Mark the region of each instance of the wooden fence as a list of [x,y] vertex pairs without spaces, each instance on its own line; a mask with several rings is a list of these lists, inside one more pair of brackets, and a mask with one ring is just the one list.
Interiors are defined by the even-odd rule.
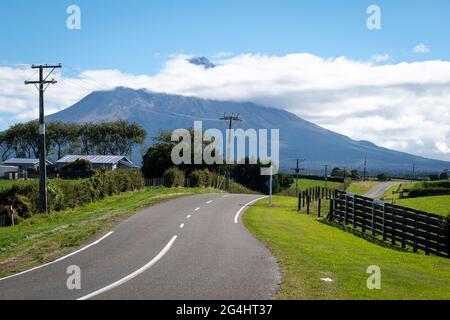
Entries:
[[321,187],[315,187],[300,191],[298,197],[298,211],[306,209],[306,214],[312,214],[312,204],[317,204],[317,213],[318,217],[321,217],[322,206],[323,200],[329,200],[333,195],[333,189]]
[[330,209],[329,220],[345,226],[349,226],[354,229],[384,241],[389,241],[393,246],[397,246],[406,249],[411,249],[415,252],[421,251],[428,255],[430,254],[449,257],[450,251],[444,229],[445,217],[438,215],[391,204],[341,191],[335,191],[333,199],[330,200]]

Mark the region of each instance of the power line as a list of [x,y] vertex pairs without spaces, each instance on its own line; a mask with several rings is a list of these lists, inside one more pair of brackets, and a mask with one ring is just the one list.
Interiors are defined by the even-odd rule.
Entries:
[[296,195],[298,198],[299,192],[299,176],[300,172],[305,170],[304,168],[300,168],[300,163],[304,162],[306,160],[304,159],[297,159],[297,164],[296,168],[290,169],[293,170],[296,174]]
[[[39,172],[40,176],[39,189],[39,211],[43,213],[47,212],[48,207],[47,200],[47,187],[46,164],[46,136],[44,112],[44,93],[50,84],[55,84],[58,82],[54,80],[56,79],[47,80],[54,70],[61,68],[61,64],[57,65],[32,65],[31,68],[34,69],[38,69],[39,73],[39,81],[25,81],[25,85],[34,85],[38,88],[39,94]],[[52,69],[44,78],[44,69]],[[45,89],[43,85],[47,85]]]

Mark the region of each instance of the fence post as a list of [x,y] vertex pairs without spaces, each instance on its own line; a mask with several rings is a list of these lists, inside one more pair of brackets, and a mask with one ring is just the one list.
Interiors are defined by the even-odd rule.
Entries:
[[298,211],[301,211],[302,199],[302,193],[301,190],[298,196]]
[[405,237],[407,224],[406,221],[405,213],[406,212],[402,211],[402,224],[403,228],[402,233],[402,248],[405,249],[406,247],[406,241]]
[[321,201],[322,201],[320,197],[318,200],[318,216],[320,219],[321,215]]
[[311,197],[309,194],[307,197],[307,215],[311,214],[310,213],[310,205]]
[[372,237],[375,237],[376,233],[375,235],[375,204],[376,203],[372,202],[372,212],[371,229]]
[[346,193],[345,196],[345,200],[344,215],[344,226],[347,226],[347,216],[348,202],[348,198]]
[[328,219],[330,222],[334,220],[334,199],[330,199],[330,207],[329,212]]

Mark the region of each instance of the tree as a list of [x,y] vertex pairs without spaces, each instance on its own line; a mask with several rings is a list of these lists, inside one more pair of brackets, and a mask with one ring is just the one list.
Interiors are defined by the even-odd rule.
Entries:
[[114,123],[112,127],[112,143],[109,151],[113,154],[124,155],[126,156],[131,155],[132,151],[134,145],[143,144],[147,136],[147,132],[139,125],[135,123],[130,124],[125,121],[119,121]]
[[161,178],[167,170],[174,165],[171,159],[171,153],[173,148],[173,144],[165,143],[160,143],[162,144],[157,144],[149,148],[147,152],[143,157],[142,168],[143,175],[147,178]]
[[440,176],[440,180],[448,180],[449,178],[449,170],[444,170],[441,174]]
[[389,179],[385,173],[381,173],[377,175],[377,180],[380,181],[388,181]]
[[350,176],[349,175],[346,170],[336,167],[331,171],[331,176],[334,177],[339,177],[341,178],[345,176],[346,177]]
[[359,170],[353,169],[355,170],[351,170],[350,175],[350,176],[353,180],[357,180],[360,179],[360,175],[358,171]]
[[47,125],[47,140],[49,145],[56,147],[57,156],[58,160],[62,158],[64,149],[68,149],[71,144],[77,140],[78,125],[68,123],[60,122],[52,122]]
[[11,141],[10,140],[6,132],[0,132],[0,160],[3,161],[7,160],[12,154],[13,152],[13,142]]
[[84,179],[92,177],[95,173],[95,172],[92,166],[92,163],[86,160],[79,159],[71,163],[67,164],[61,168],[61,176],[65,179]]

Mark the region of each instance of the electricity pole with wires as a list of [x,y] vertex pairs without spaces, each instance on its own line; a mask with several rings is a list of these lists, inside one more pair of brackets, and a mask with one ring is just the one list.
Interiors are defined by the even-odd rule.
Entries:
[[233,113],[231,116],[229,116],[225,114],[224,115],[220,120],[229,122],[228,123],[228,134],[227,153],[227,157],[226,184],[226,191],[230,191],[231,166],[231,164],[233,159],[230,159],[231,153],[231,146],[232,132],[233,124],[236,122],[240,122],[241,120],[238,113],[236,117]]
[[325,169],[324,177],[325,179],[325,188],[329,187],[328,186],[328,169],[329,165],[324,165]]
[[298,198],[299,194],[299,176],[300,172],[305,170],[304,168],[300,168],[300,163],[304,162],[306,160],[304,159],[297,159],[297,164],[296,168],[290,169],[293,170],[296,174],[296,195]]
[[[47,80],[48,78],[53,72],[56,68],[61,68],[61,64],[57,65],[32,65],[31,68],[34,69],[39,69],[39,81],[25,81],[25,85],[33,84],[38,89],[39,93],[39,172],[40,176],[39,189],[39,211],[43,213],[47,212],[48,208],[47,199],[47,192],[46,159],[46,136],[44,112],[44,93],[50,84],[54,84],[58,83],[53,79],[51,80]],[[44,79],[44,69],[53,69],[47,74]]]
[[364,160],[364,166],[363,177],[363,181],[366,181],[367,169],[367,156]]

